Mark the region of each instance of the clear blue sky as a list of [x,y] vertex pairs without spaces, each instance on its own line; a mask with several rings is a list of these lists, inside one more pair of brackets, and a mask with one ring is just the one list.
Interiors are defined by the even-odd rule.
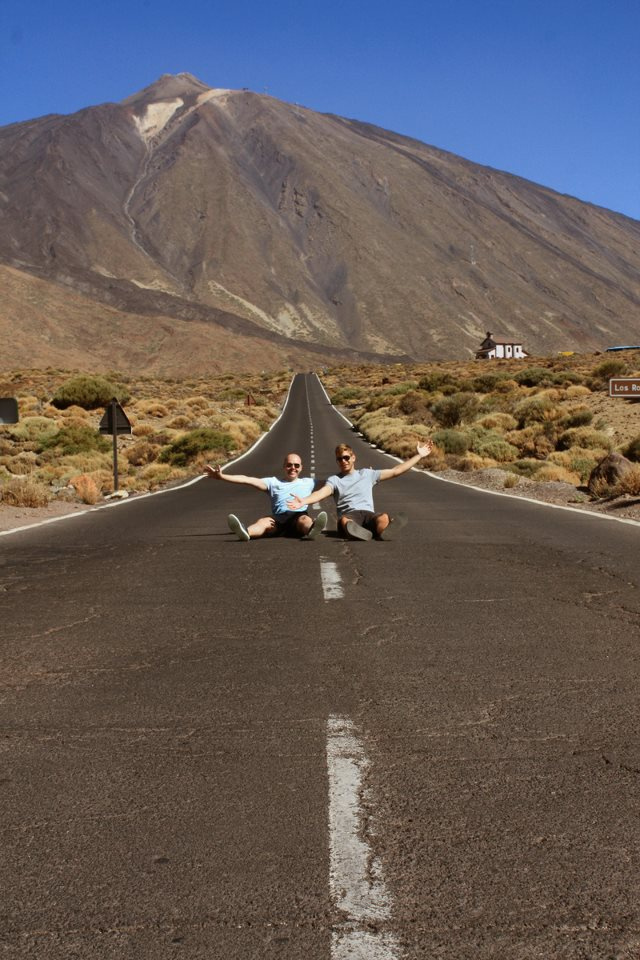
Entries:
[[104,0],[0,0],[0,126],[50,113],[70,113],[85,106],[122,99],[166,73],[190,72],[212,87],[247,88],[323,111],[368,121],[466,157],[640,219],[640,0],[396,0],[387,4],[376,0],[225,0]]

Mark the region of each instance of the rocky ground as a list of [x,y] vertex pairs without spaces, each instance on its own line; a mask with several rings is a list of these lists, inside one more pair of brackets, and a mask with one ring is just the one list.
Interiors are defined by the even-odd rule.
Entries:
[[[491,468],[466,472],[451,470],[440,471],[434,475],[448,481],[465,484],[506,495],[536,500],[550,504],[599,513],[611,517],[640,522],[640,498],[627,496],[597,500],[592,500],[587,493],[570,484],[558,482],[537,482],[517,476],[515,486],[505,487],[505,481],[512,484],[514,475],[499,469]],[[0,533],[63,516],[96,508],[84,504],[64,501],[52,501],[48,506],[39,508],[10,507],[0,503]]]
[[439,471],[435,476],[458,483],[466,484],[506,495],[531,499],[558,506],[564,506],[602,514],[612,517],[640,522],[640,497],[623,496],[593,500],[585,490],[577,489],[571,484],[560,482],[538,482],[522,477],[517,477],[514,486],[505,487],[505,481],[512,483],[515,475],[496,468],[465,472],[450,470]]

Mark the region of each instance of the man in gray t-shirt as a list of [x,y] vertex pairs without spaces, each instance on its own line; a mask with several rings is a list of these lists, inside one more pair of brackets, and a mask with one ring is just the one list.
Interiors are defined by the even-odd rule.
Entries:
[[[432,451],[432,443],[428,439],[423,445],[417,445],[417,452],[414,456],[392,468],[380,470],[369,468],[355,469],[356,455],[348,445],[340,444],[336,449],[336,458],[340,472],[329,477],[322,488],[307,496],[291,498],[288,502],[289,508],[294,509],[322,500],[332,494],[336,503],[339,533],[350,539],[369,540],[373,537],[383,539],[390,534],[389,527],[395,521],[386,513],[375,513],[372,489],[377,483],[400,475],[408,471]],[[396,527],[403,526],[406,521],[401,514],[395,519]]]

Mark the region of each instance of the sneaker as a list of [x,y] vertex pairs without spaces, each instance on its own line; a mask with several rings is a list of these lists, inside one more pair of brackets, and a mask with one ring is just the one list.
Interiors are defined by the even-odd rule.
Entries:
[[314,522],[307,535],[307,538],[311,540],[315,539],[326,528],[328,521],[328,514],[324,511],[318,512],[318,514]]
[[372,539],[372,533],[361,525],[352,520],[348,520],[345,525],[347,533],[350,539],[368,541]]
[[250,536],[247,530],[237,516],[230,514],[227,520],[229,528],[237,537],[240,541],[250,541]]
[[397,534],[407,525],[408,521],[407,515],[403,513],[399,513],[394,517],[392,517],[389,524],[376,539],[386,541],[396,539]]

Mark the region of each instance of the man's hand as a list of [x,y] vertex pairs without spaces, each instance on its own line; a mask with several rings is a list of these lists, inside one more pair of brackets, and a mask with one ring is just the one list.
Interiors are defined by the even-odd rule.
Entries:
[[219,465],[214,466],[206,465],[204,472],[206,477],[213,479],[222,479],[221,473],[221,469]]
[[305,505],[301,499],[297,495],[293,495],[286,503],[288,510],[298,510],[304,507]]
[[417,444],[417,452],[421,458],[428,456],[432,452],[433,448],[433,444],[431,440],[427,440],[424,444]]

